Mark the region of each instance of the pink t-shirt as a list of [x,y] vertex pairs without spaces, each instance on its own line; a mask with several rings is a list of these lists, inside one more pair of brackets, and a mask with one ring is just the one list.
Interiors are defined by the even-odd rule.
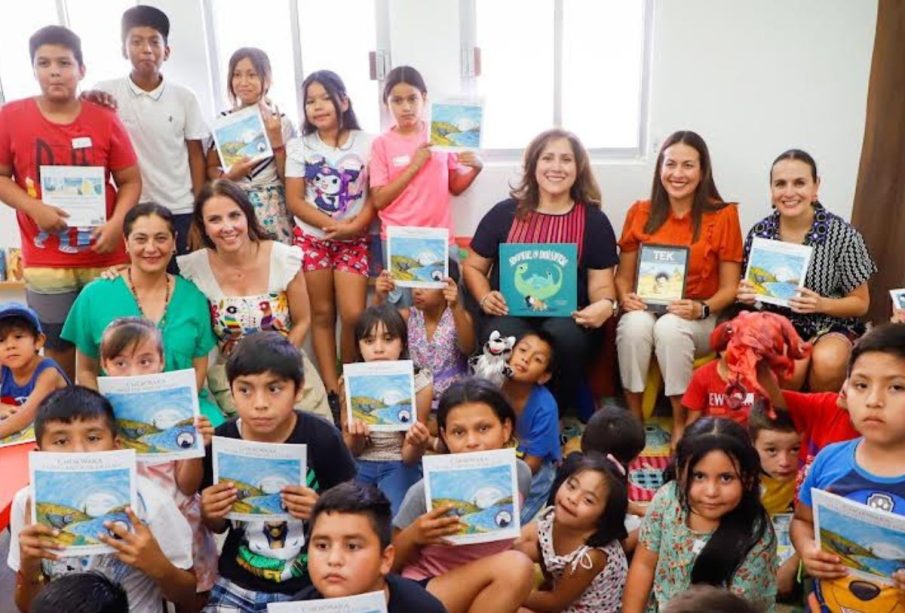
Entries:
[[[454,241],[454,230],[449,203],[449,173],[458,167],[458,158],[455,153],[433,151],[430,160],[424,165],[396,199],[378,214],[382,222],[381,238],[385,239],[387,226],[444,227],[449,228],[450,244]],[[408,136],[402,136],[392,129],[375,139],[372,149],[369,170],[371,188],[385,186],[394,180],[409,166],[418,147],[429,139],[427,133]]]

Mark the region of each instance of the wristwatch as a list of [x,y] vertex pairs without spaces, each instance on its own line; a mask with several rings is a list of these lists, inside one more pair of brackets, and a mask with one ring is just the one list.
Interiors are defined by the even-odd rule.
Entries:
[[707,319],[710,315],[710,308],[707,303],[703,301],[698,301],[702,308],[701,313],[698,319],[703,320]]

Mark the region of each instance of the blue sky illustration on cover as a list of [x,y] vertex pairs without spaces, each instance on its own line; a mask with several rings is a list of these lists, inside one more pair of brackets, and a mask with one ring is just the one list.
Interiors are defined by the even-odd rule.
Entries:
[[280,493],[283,486],[300,484],[301,459],[256,458],[220,452],[218,456],[218,477],[220,481],[228,480],[233,482],[238,491],[238,500],[233,507],[234,512],[253,515],[261,515],[285,513]]
[[110,392],[106,396],[114,407],[119,429],[125,440],[128,447],[135,448],[138,453],[152,453],[175,452],[201,448],[202,442],[195,429],[193,419],[194,392],[189,386],[169,389],[141,392],[122,393]]
[[466,104],[451,104],[437,103],[431,105],[431,145],[477,149],[480,145],[480,136],[483,120],[483,109],[480,105]]
[[759,249],[752,249],[749,262],[747,279],[753,282],[758,289],[758,293],[763,293],[787,300],[795,296],[802,275],[802,271],[808,256],[791,253],[781,253]]
[[515,519],[512,485],[512,467],[508,465],[460,470],[433,470],[429,472],[430,495],[434,506],[452,504],[454,509],[450,513],[458,515],[465,525],[462,534],[484,533],[491,532],[510,527]]
[[860,572],[867,573],[888,579],[896,570],[905,569],[905,533],[896,530],[857,519],[821,505],[819,509],[819,521],[822,549],[828,549],[840,556],[843,564]]
[[79,510],[93,517],[102,515],[110,509],[130,504],[130,470],[126,468],[94,471],[68,471],[64,472],[36,470],[35,498],[40,503],[49,503]]
[[[370,424],[411,424],[413,413],[413,400],[411,396],[411,377],[407,374],[380,374],[382,375],[365,376],[357,375],[348,379],[350,395],[353,399],[353,412],[357,418],[365,417],[360,413],[368,413],[370,418],[365,420]],[[357,402],[359,399],[372,405],[366,407]]]
[[418,238],[413,238],[394,236],[391,240],[391,271],[394,279],[410,281],[441,282],[446,275],[445,269],[446,263],[444,258],[446,239]]

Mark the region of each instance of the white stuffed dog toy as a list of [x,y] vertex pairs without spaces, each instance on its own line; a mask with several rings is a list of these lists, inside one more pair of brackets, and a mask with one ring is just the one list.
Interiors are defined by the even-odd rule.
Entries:
[[503,337],[500,332],[495,330],[490,335],[487,341],[484,345],[482,355],[474,356],[468,361],[474,375],[488,380],[500,387],[507,378],[511,377],[512,371],[508,364],[508,360],[516,341],[515,336]]

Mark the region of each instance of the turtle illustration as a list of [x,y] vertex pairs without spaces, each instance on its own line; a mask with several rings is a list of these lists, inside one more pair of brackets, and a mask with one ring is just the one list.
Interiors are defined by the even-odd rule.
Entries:
[[514,274],[514,283],[516,291],[524,297],[527,306],[535,310],[546,310],[547,306],[545,301],[557,294],[562,287],[563,275],[560,267],[555,267],[556,275],[555,280],[553,271],[549,271],[544,275],[534,274],[527,278],[528,264],[523,262],[516,267]]

